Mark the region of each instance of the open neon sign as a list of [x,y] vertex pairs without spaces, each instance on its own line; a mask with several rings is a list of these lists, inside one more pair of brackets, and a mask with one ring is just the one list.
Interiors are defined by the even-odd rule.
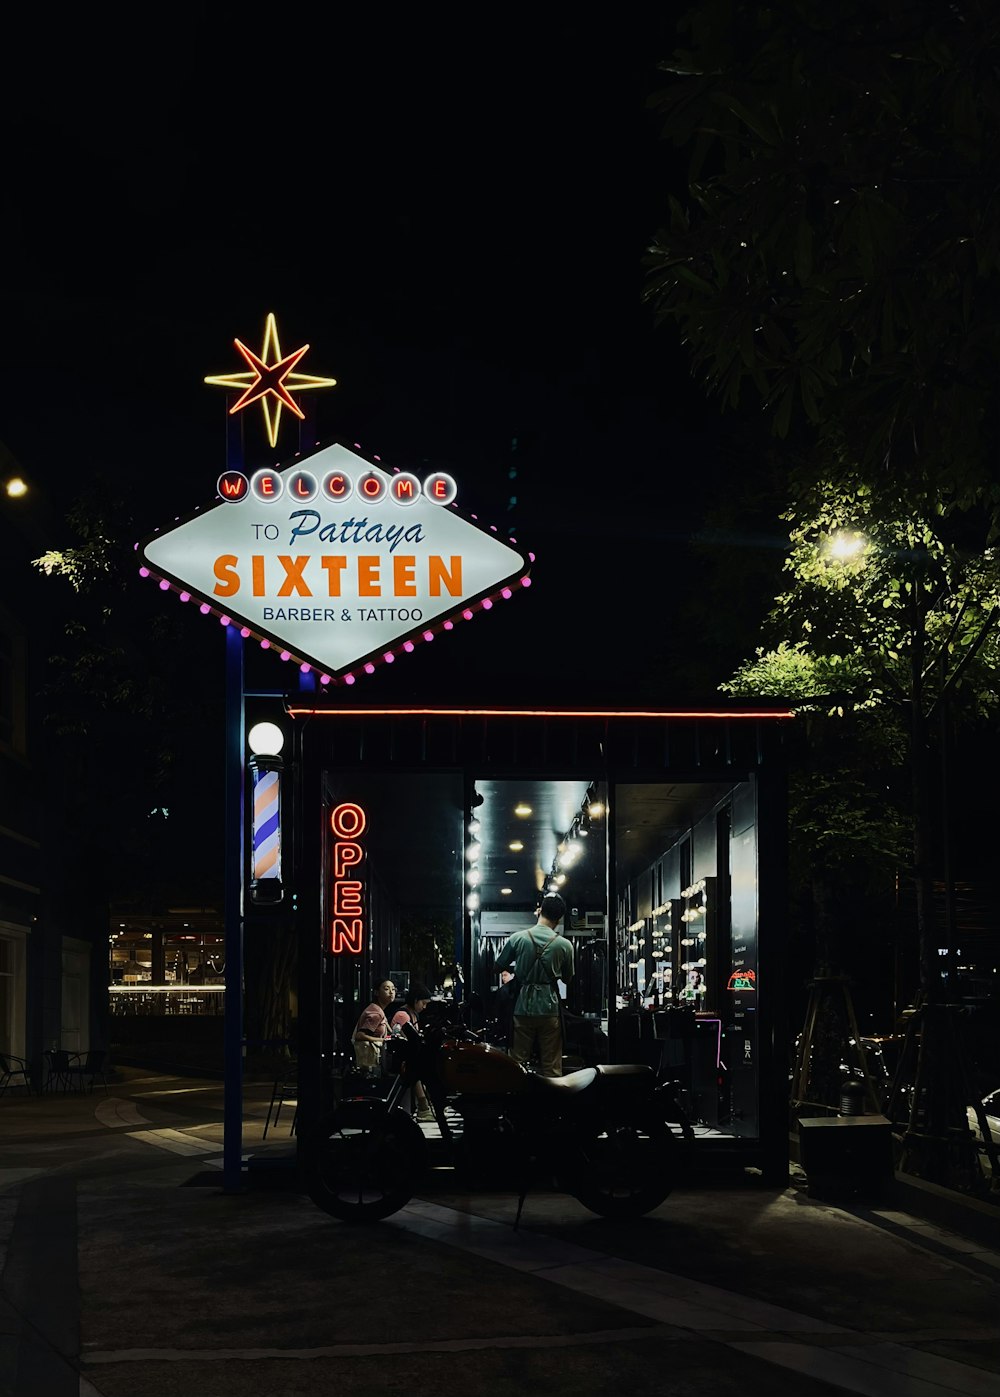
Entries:
[[346,802],[337,806],[331,813],[331,827],[335,837],[332,852],[332,910],[330,950],[333,954],[361,954],[364,945],[365,912],[362,880],[357,876],[364,859],[364,849],[359,839],[366,829],[367,819],[365,811],[356,803]]

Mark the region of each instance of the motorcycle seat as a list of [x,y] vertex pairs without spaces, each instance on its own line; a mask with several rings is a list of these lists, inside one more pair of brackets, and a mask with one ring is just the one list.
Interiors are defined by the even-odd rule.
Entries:
[[599,1064],[595,1070],[601,1077],[653,1076],[653,1069],[648,1065],[631,1063],[633,1064]]
[[528,1090],[535,1092],[549,1093],[554,1092],[566,1095],[577,1094],[587,1089],[595,1081],[599,1069],[591,1068],[584,1068],[559,1077],[550,1077],[529,1073],[527,1077]]

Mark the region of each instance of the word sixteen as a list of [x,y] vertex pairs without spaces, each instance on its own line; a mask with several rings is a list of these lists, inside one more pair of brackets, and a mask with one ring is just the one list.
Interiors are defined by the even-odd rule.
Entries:
[[[418,595],[416,555],[397,555],[387,560],[378,555],[325,555],[316,559],[311,555],[278,555],[272,558],[257,554],[248,557],[249,573],[237,554],[223,554],[216,558],[213,567],[215,596],[228,597],[237,596],[247,581],[251,596],[304,597],[320,596],[342,597],[345,574],[356,583],[355,596],[380,598],[383,594],[382,562],[390,564],[384,584],[391,589],[385,595],[410,598]],[[452,555],[446,559],[438,555],[430,555],[420,560],[427,596],[462,596],[462,556]],[[309,564],[319,564],[320,573]]]

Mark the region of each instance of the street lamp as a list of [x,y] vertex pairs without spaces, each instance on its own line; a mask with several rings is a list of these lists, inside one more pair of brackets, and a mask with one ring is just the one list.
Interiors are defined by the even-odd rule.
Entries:
[[826,547],[829,555],[843,562],[857,557],[867,548],[869,540],[865,534],[856,531],[841,529],[830,535]]
[[252,903],[262,905],[275,904],[281,901],[283,894],[281,874],[281,777],[283,762],[280,753],[284,743],[284,735],[276,723],[262,722],[251,727],[247,739],[252,755],[248,764],[253,786],[251,868],[250,895]]

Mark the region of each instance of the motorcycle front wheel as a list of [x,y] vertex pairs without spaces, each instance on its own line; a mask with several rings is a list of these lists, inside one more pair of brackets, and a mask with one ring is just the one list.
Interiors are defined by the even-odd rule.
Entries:
[[385,1218],[405,1206],[412,1196],[424,1166],[424,1136],[415,1121],[401,1110],[388,1109],[382,1100],[344,1101],[321,1125],[311,1143],[306,1160],[306,1186],[310,1197],[321,1209],[345,1221],[370,1222]]
[[664,1202],[673,1188],[676,1165],[676,1145],[669,1126],[659,1120],[647,1123],[610,1124],[585,1137],[569,1185],[569,1192],[588,1209],[604,1217],[621,1218],[643,1216]]

